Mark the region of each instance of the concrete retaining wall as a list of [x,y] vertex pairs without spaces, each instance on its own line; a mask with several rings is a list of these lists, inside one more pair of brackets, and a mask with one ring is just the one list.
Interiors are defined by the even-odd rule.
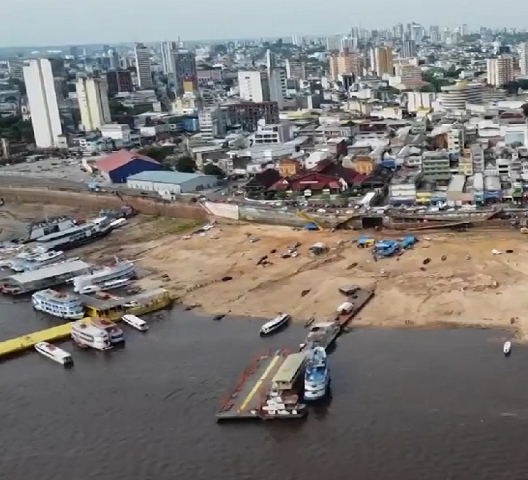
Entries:
[[118,196],[110,194],[81,193],[32,188],[6,187],[0,186],[0,197],[4,198],[6,203],[33,203],[62,205],[77,208],[84,208],[95,211],[102,209],[120,209],[124,204],[128,204],[141,213],[149,215],[157,215],[175,218],[191,218],[205,221],[208,216],[207,211],[199,204],[189,204],[159,200],[147,199],[123,195],[121,200]]

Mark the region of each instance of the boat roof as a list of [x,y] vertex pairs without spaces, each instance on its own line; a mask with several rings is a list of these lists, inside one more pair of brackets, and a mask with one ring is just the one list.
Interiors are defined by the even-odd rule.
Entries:
[[322,329],[326,329],[336,325],[335,322],[331,321],[326,321],[328,322],[320,322],[312,325],[310,329],[310,331],[316,331]]
[[95,326],[91,323],[90,319],[86,320],[81,320],[77,322],[73,322],[71,325],[72,329],[76,329],[90,334],[93,335],[104,333],[101,329]]
[[77,299],[78,298],[74,295],[68,293],[62,292],[52,289],[44,289],[46,290],[41,290],[35,293],[34,296],[37,295],[45,296],[51,298],[55,300],[59,300],[68,301]]
[[81,260],[74,260],[76,261],[66,262],[55,265],[46,266],[40,269],[13,275],[8,277],[8,280],[21,284],[29,283],[48,278],[84,270],[90,268],[91,265]]
[[272,380],[272,384],[279,383],[292,383],[306,359],[305,353],[297,353],[291,354],[287,357],[275,375]]
[[139,293],[135,295],[119,298],[114,298],[106,300],[100,299],[99,298],[87,295],[78,295],[84,305],[100,310],[107,310],[113,308],[115,308],[134,301],[140,303],[162,295],[168,293],[167,289],[161,288]]

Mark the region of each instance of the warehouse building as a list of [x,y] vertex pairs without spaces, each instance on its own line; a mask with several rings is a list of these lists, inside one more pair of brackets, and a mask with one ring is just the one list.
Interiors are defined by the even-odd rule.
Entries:
[[96,163],[96,167],[109,182],[116,183],[125,183],[130,176],[147,171],[159,171],[163,168],[157,161],[149,157],[125,150],[120,150],[109,155],[100,160]]
[[147,191],[158,192],[161,196],[172,194],[191,193],[212,188],[217,185],[217,178],[213,176],[195,173],[188,173],[168,171],[146,171],[132,176],[127,179],[127,187]]

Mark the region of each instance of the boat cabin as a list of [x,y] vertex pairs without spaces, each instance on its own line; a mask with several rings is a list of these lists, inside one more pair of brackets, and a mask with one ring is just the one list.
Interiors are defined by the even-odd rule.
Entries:
[[272,389],[282,391],[293,390],[297,381],[301,374],[305,365],[306,357],[305,353],[295,353],[288,356],[275,375],[272,379],[271,384]]

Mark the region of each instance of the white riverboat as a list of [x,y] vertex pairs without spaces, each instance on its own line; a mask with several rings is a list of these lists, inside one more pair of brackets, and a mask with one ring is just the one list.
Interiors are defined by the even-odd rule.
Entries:
[[125,342],[125,338],[123,330],[114,323],[108,320],[96,317],[89,320],[90,323],[95,327],[107,333],[109,337],[110,342],[112,345],[121,344]]
[[96,327],[89,322],[82,320],[71,324],[71,336],[75,343],[82,348],[92,348],[98,350],[107,350],[112,348],[109,335],[105,330]]
[[136,316],[131,314],[127,314],[122,316],[122,320],[129,325],[138,330],[144,332],[148,330],[149,328],[147,322]]
[[71,355],[67,352],[47,342],[37,342],[34,347],[37,352],[50,359],[66,367],[73,365],[73,360]]
[[74,291],[80,293],[82,289],[89,287],[96,286],[100,289],[106,284],[106,285],[110,284],[112,288],[117,288],[110,283],[120,280],[127,281],[136,276],[136,269],[134,264],[127,260],[122,261],[118,261],[113,265],[96,270],[88,274],[79,276],[73,279]]
[[36,292],[32,296],[32,304],[35,309],[54,316],[70,320],[81,320],[84,316],[84,307],[80,299],[73,295],[59,292],[52,289],[47,289]]
[[272,320],[266,323],[261,327],[260,332],[260,336],[265,336],[270,334],[276,331],[284,326],[288,323],[291,317],[288,313],[282,313],[276,317]]
[[41,252],[35,251],[33,252],[23,253],[16,256],[12,261],[10,267],[16,272],[34,271],[46,266],[66,260],[66,257],[63,251],[51,251]]
[[312,350],[308,351],[307,356],[304,383],[304,399],[307,401],[313,401],[321,399],[327,394],[330,382],[330,371],[328,366],[325,348],[321,347],[316,347]]

